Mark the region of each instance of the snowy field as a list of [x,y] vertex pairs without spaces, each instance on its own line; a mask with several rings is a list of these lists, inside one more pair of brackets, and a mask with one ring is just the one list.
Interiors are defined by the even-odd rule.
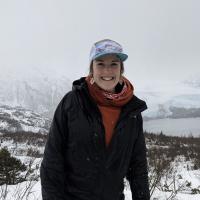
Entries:
[[[166,176],[161,178],[160,185],[163,187],[156,188],[151,197],[151,200],[168,200],[172,199],[177,200],[200,200],[200,194],[190,194],[194,191],[200,191],[200,170],[194,170],[193,168],[194,164],[192,160],[190,161],[186,161],[185,158],[180,156],[178,157],[176,162],[168,164],[172,165],[172,169],[171,174],[167,174]],[[9,185],[6,189],[6,185],[0,186],[0,194],[7,192],[6,198],[0,198],[2,200],[42,200],[41,193],[41,187],[40,180],[36,181],[32,180],[33,181],[28,181],[14,185]],[[43,153],[43,147],[37,147],[22,143],[23,144],[18,144],[17,149],[15,143],[11,140],[7,140],[0,143],[0,149],[6,146],[13,156],[21,160],[22,162],[27,163],[32,158],[26,155],[26,151],[31,148],[34,150],[35,148]],[[39,175],[39,168],[42,158],[36,158],[32,166],[35,175]],[[167,188],[168,192],[164,189],[163,189],[166,182],[169,186],[171,181],[172,183],[174,179],[176,183],[171,186],[176,187],[177,193],[174,197],[170,197],[174,188]],[[131,200],[131,193],[129,188],[125,188],[124,192],[126,200]],[[23,153],[25,155],[19,155]]]
[[[180,162],[180,165],[176,167],[179,172],[179,176],[183,177],[177,181],[177,187],[186,182],[191,183],[188,187],[183,186],[182,191],[177,193],[177,195],[173,198],[169,198],[171,194],[171,192],[167,192],[161,191],[157,189],[154,192],[151,198],[151,200],[166,200],[170,199],[179,200],[200,200],[200,194],[190,194],[191,187],[192,188],[196,188],[200,189],[200,171],[198,170],[188,170],[187,167],[190,163],[186,163],[184,164]],[[28,181],[16,185],[12,185],[7,187],[8,194],[5,200],[42,200],[41,193],[41,186],[40,181],[34,182],[36,181]],[[125,200],[132,200],[130,188],[124,190],[125,196]],[[0,187],[1,192],[5,190],[5,185],[4,185]]]
[[[42,200],[41,193],[41,188],[40,181],[32,183],[26,182],[8,187],[8,194],[6,198],[6,200]],[[200,194],[190,195],[192,194],[187,194],[187,192],[183,193],[178,193],[175,198],[170,198],[168,199],[181,200],[200,200]],[[151,198],[151,200],[167,200],[170,195],[170,192],[162,192],[158,190],[156,190]],[[132,200],[131,192],[129,189],[125,189],[124,191],[125,195],[125,200]],[[187,174],[185,175],[190,177],[190,179],[196,177],[197,175],[200,176],[200,173],[198,172],[195,176],[195,173],[194,173]],[[26,191],[25,190],[29,184],[32,184],[31,189]],[[193,183],[198,185],[199,183],[199,179],[198,182],[196,178],[195,178]],[[2,186],[0,189],[3,190],[5,186]]]

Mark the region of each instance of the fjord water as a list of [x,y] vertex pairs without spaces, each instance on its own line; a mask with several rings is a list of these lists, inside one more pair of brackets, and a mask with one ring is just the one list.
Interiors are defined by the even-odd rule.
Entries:
[[144,121],[144,130],[149,131],[147,132],[159,133],[162,131],[164,135],[179,136],[184,136],[188,137],[192,132],[193,137],[200,137],[200,118],[198,117],[196,118],[185,118],[173,119],[169,118],[152,120],[148,121]]

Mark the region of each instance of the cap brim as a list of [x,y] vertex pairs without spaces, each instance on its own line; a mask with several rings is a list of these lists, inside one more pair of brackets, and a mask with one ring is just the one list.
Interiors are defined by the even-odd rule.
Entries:
[[125,61],[128,57],[128,55],[123,53],[109,52],[103,52],[101,53],[100,53],[93,57],[92,60],[94,60],[104,55],[111,54],[115,54],[119,56],[122,61]]

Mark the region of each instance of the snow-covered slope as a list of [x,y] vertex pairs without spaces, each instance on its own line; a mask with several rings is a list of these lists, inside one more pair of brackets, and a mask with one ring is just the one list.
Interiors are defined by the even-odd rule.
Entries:
[[43,134],[48,132],[50,125],[51,121],[48,119],[39,115],[39,114],[29,110],[23,109],[25,108],[16,107],[14,108],[6,106],[0,106],[0,132],[2,129],[2,131],[6,130],[10,132],[23,131],[29,131],[37,133],[38,132],[43,133]]
[[49,70],[44,70],[36,68],[31,68],[21,71],[10,69],[5,69],[0,75],[0,105],[5,105],[13,107],[17,107],[17,106],[25,108],[31,110],[35,111],[50,119],[52,118],[54,112],[56,107],[60,101],[63,96],[71,89],[71,82],[66,76],[55,71]]

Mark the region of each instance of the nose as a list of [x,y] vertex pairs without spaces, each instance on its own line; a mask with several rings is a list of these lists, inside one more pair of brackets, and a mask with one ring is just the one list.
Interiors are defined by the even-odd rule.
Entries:
[[104,68],[105,73],[106,72],[110,72],[111,70],[111,66],[108,64],[106,64]]

